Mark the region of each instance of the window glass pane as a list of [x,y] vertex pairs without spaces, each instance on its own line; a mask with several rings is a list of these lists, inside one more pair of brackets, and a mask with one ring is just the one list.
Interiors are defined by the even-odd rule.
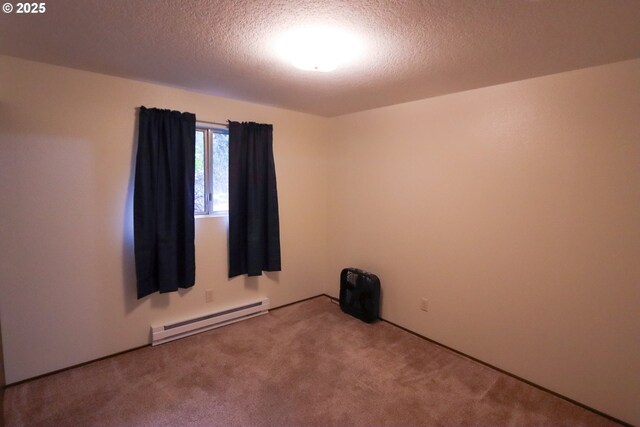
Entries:
[[196,214],[205,212],[205,151],[204,147],[205,135],[204,131],[197,130],[196,133],[195,158],[195,175],[194,198],[194,211]]
[[224,133],[212,133],[212,156],[213,160],[212,175],[213,211],[228,211],[228,163],[229,145],[228,134]]

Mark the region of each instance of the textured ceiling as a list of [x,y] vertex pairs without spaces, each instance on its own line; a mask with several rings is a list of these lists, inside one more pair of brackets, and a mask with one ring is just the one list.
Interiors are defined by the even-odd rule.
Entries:
[[[186,88],[192,90],[327,116],[331,116],[480,87],[633,58],[640,57],[640,0],[443,0],[437,1],[345,0],[220,0],[48,0],[46,13],[39,15],[0,14],[0,53],[49,63]],[[353,32],[365,42],[365,52],[361,60],[330,73],[317,73],[295,69],[275,55],[272,48],[274,39],[286,29],[309,24],[334,26]]]

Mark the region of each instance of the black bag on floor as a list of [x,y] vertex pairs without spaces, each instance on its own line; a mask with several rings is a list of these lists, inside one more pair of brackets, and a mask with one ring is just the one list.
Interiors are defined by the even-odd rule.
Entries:
[[380,288],[380,281],[376,275],[356,268],[346,268],[342,270],[340,278],[340,296],[339,300],[342,311],[366,322],[371,323],[379,318]]

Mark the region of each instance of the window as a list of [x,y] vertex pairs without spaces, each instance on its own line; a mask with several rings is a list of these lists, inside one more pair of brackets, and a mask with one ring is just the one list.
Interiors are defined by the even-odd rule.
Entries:
[[194,206],[194,213],[198,215],[227,214],[228,210],[228,129],[214,128],[196,127],[195,185],[194,192],[195,199]]

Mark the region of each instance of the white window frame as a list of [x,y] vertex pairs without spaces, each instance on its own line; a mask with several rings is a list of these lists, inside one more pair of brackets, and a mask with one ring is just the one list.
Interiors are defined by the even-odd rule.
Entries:
[[226,127],[201,125],[203,124],[196,124],[196,132],[200,131],[204,131],[204,148],[203,152],[204,158],[204,181],[205,207],[204,211],[196,212],[194,209],[194,215],[197,217],[210,216],[228,216],[228,210],[214,211],[213,208],[213,175],[212,170],[213,166],[212,157],[213,150],[212,146],[213,142],[213,134],[223,134],[228,135],[228,128]]

